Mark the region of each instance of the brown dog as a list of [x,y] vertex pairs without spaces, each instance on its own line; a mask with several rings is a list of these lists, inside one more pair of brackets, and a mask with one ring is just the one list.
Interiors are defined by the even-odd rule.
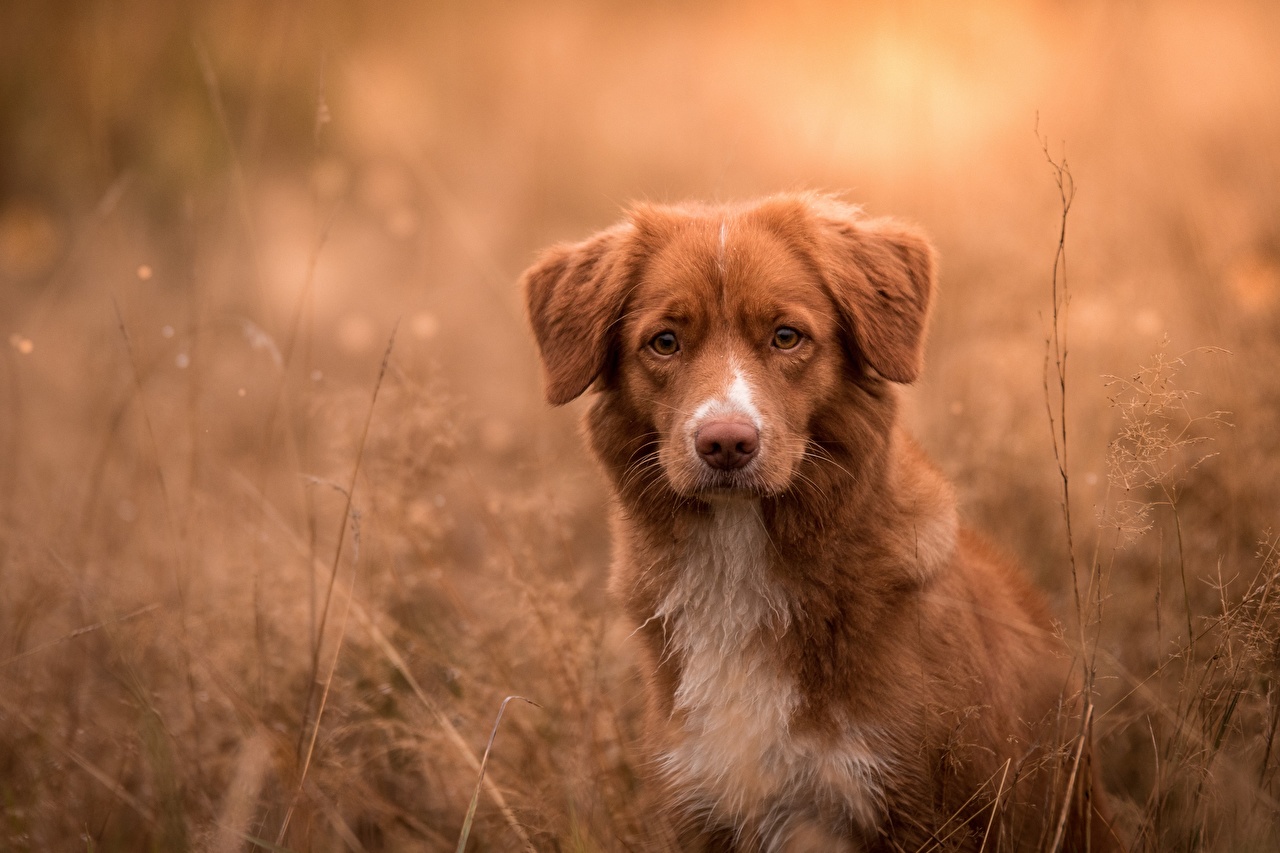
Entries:
[[523,277],[529,315],[542,357],[549,402],[562,405],[595,386],[586,429],[615,495],[613,587],[645,643],[651,686],[650,754],[659,784],[681,816],[686,848],[760,850],[853,850],[1110,848],[1110,833],[1090,802],[1091,776],[1077,689],[1066,674],[1044,605],[1017,570],[958,525],[953,491],[896,423],[896,383],[910,383],[921,373],[924,330],[934,284],[934,251],[921,235],[826,197],[793,194],[735,206],[636,206],[624,222],[583,242],[551,247]]

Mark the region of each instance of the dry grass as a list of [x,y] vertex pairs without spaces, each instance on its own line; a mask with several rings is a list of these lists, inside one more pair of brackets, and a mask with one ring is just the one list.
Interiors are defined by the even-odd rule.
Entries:
[[[645,850],[669,845],[669,829],[644,811],[635,741],[639,696],[626,636],[602,590],[607,558],[602,487],[574,435],[579,410],[547,411],[512,283],[537,247],[607,225],[627,199],[727,198],[797,187],[844,189],[874,212],[914,218],[936,236],[945,266],[926,379],[907,395],[911,424],[959,487],[967,519],[1015,552],[1049,593],[1088,679],[1095,754],[1136,850],[1274,850],[1280,843],[1280,545],[1271,531],[1280,501],[1280,346],[1279,113],[1274,102],[1280,17],[1267,3],[1057,4],[717,4],[653,9],[585,4],[171,4],[129,0],[67,9],[12,3],[0,16],[0,848],[21,850],[456,849],[503,697],[521,695],[539,704],[511,703],[493,742],[466,849]],[[1069,301],[1048,287],[1064,211],[1033,130],[1037,115],[1055,161],[1070,152]],[[1059,334],[1043,387],[1044,340]]]

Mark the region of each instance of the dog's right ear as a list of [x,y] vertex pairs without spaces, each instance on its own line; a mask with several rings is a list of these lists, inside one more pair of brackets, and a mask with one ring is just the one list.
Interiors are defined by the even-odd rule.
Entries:
[[541,356],[547,400],[554,405],[564,405],[582,394],[603,370],[608,353],[609,332],[621,315],[627,291],[634,276],[632,240],[636,228],[629,223],[622,223],[577,244],[558,244],[548,249],[521,277],[529,318]]

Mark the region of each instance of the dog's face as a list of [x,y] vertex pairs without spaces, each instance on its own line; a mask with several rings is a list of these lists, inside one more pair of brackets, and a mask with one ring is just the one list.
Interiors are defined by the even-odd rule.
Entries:
[[832,386],[839,382],[847,356],[840,343],[835,307],[809,267],[774,234],[747,225],[703,218],[688,222],[660,245],[636,283],[618,327],[615,380],[622,395],[653,425],[662,470],[675,491],[684,495],[739,491],[771,493],[785,490],[806,447],[806,426],[816,404],[829,397]]
[[543,358],[550,402],[565,403],[594,383],[625,411],[629,426],[628,467],[654,459],[670,489],[683,496],[768,495],[786,491],[801,474],[801,463],[811,446],[814,419],[854,381],[911,381],[919,371],[922,332],[932,285],[932,253],[922,238],[889,223],[862,220],[854,209],[822,198],[784,196],[747,207],[635,208],[628,221],[581,244],[554,247],[524,276],[530,316]]

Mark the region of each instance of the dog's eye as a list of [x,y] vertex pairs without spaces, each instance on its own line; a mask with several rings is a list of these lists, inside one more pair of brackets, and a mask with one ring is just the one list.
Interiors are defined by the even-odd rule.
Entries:
[[798,331],[791,327],[783,326],[775,330],[772,343],[776,348],[787,350],[794,348],[800,341],[802,336]]
[[679,349],[679,344],[675,334],[669,331],[665,331],[657,335],[651,340],[649,345],[653,351],[660,355],[667,356],[674,355]]

